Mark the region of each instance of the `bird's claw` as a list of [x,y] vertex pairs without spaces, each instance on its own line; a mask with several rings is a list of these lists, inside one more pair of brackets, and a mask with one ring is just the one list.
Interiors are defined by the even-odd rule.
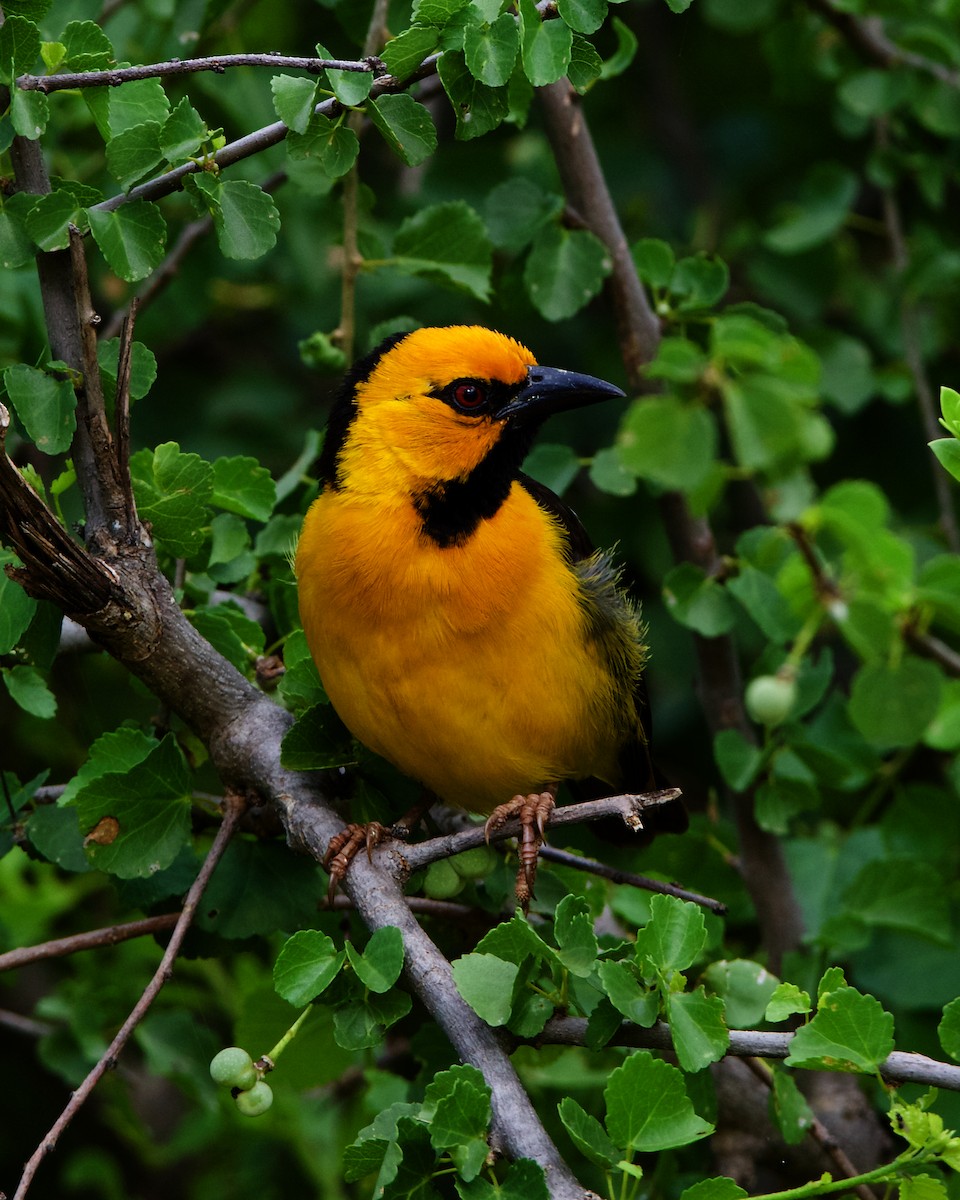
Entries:
[[521,832],[518,850],[519,866],[515,888],[517,900],[525,914],[533,894],[537,871],[539,850],[545,839],[545,830],[549,817],[555,806],[555,787],[539,793],[514,796],[512,800],[497,807],[490,815],[485,823],[484,830],[486,841],[510,819],[516,817],[521,821]]
[[364,824],[350,823],[339,833],[330,840],[322,864],[329,873],[328,902],[332,901],[338,887],[345,876],[350,864],[362,848],[366,849],[368,860],[372,860],[372,850],[390,836],[390,831],[377,821]]

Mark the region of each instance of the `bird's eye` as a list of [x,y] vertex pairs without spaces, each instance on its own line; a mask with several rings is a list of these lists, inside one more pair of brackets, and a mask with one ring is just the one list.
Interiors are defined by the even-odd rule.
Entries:
[[477,410],[485,404],[487,399],[486,389],[481,385],[474,382],[463,382],[456,385],[453,391],[453,397],[456,404],[461,410],[472,411]]

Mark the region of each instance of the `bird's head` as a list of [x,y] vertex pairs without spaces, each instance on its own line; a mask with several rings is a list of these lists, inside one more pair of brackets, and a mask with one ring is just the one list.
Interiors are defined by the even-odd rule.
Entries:
[[620,389],[592,377],[538,365],[531,352],[512,338],[481,327],[458,326],[422,329],[390,338],[350,370],[331,415],[320,465],[322,480],[327,486],[416,497],[455,482],[463,483],[485,465],[499,476],[514,478],[540,423],[553,413],[624,394]]

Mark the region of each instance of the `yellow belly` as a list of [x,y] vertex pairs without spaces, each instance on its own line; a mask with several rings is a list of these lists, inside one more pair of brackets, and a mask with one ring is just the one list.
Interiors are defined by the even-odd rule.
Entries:
[[441,549],[421,535],[419,518],[410,504],[386,513],[371,501],[325,492],[309,510],[296,554],[301,616],[307,640],[332,704],[355,737],[450,803],[484,813],[512,797],[564,779],[595,775],[614,784],[617,775],[616,688],[587,638],[576,578],[560,557],[561,532],[517,483],[505,504],[462,545]]

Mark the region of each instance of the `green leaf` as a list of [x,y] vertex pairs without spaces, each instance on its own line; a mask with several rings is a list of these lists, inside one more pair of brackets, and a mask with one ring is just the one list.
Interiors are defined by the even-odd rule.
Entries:
[[942,1018],[938,1026],[938,1034],[941,1045],[946,1053],[956,1061],[960,1061],[960,997],[945,1005]]
[[82,832],[105,839],[88,846],[88,853],[94,866],[125,879],[148,877],[169,866],[186,843],[190,833],[190,781],[186,762],[174,736],[168,734],[143,760],[122,773],[106,773],[96,777],[79,789],[75,800]]
[[68,783],[58,802],[59,806],[67,806],[73,803],[77,795],[86,784],[106,774],[124,773],[145,760],[158,744],[156,740],[137,729],[124,725],[116,730],[105,733],[95,740],[90,748],[88,757],[76,774]]
[[44,133],[49,116],[49,100],[45,95],[37,91],[25,91],[14,87],[11,94],[10,109],[10,118],[14,132],[20,136],[29,140],[36,140]]
[[296,929],[307,915],[316,912],[317,897],[324,892],[326,881],[317,864],[309,857],[293,854],[285,844],[235,838],[228,847],[207,888],[197,920],[200,927],[226,938],[244,939],[255,936],[273,937],[278,931]]
[[618,446],[600,448],[594,456],[589,469],[589,477],[595,487],[608,494],[623,497],[635,494],[637,487],[635,476],[623,465]]
[[[346,107],[354,107],[363,103],[369,95],[374,79],[372,71],[360,72],[328,69],[324,73],[330,88],[339,102]],[[323,45],[318,44],[316,48],[318,57],[323,58],[332,58]]]
[[356,764],[357,756],[342,725],[333,717],[329,703],[324,701],[307,708],[284,737],[281,746],[281,764],[288,769],[299,770],[328,770]]
[[561,17],[568,26],[575,31],[582,34],[591,34],[599,30],[607,16],[608,8],[606,0],[558,0],[557,8]]
[[909,746],[917,743],[937,713],[944,676],[933,662],[905,654],[897,664],[881,662],[864,664],[853,679],[848,710],[853,723],[869,742],[885,748]]
[[567,895],[556,905],[554,931],[558,946],[558,958],[567,970],[577,977],[586,978],[592,973],[598,955],[598,944],[589,907],[582,897]]
[[258,624],[249,618],[233,601],[210,608],[201,608],[189,614],[190,622],[205,639],[241,672],[247,672],[264,649],[264,632]]
[[647,1028],[654,1024],[659,1014],[659,993],[656,988],[648,987],[640,981],[627,962],[605,960],[599,964],[599,978],[604,991],[617,1012],[636,1025]]
[[171,165],[177,165],[188,160],[198,153],[203,143],[210,135],[204,120],[192,105],[187,97],[183,97],[167,118],[162,127],[160,138],[161,149],[164,157]]
[[128,129],[146,122],[156,122],[164,126],[170,112],[169,100],[160,79],[144,79],[125,83],[122,87],[108,89],[109,132],[114,138]]
[[499,184],[489,193],[485,208],[485,217],[491,240],[495,246],[516,254],[530,243],[540,228],[559,214],[563,207],[561,198],[554,194],[545,192],[537,184],[519,176]]
[[[129,388],[129,393],[132,400],[140,400],[148,394],[157,377],[157,361],[152,351],[142,343],[134,341],[131,346]],[[97,356],[105,391],[109,397],[115,390],[119,356],[120,338],[110,338],[97,343]]]
[[196,454],[181,452],[178,443],[170,442],[157,446],[155,451],[141,450],[132,456],[130,466],[136,502],[141,519],[151,523],[154,536],[172,557],[188,557],[202,546],[206,536],[204,530],[210,515],[207,506],[212,501],[214,469]]
[[76,196],[68,190],[58,190],[38,198],[26,216],[25,221],[27,233],[42,250],[65,249],[69,243],[69,225],[73,224],[85,229],[87,222],[86,214]]
[[719,960],[711,964],[703,974],[704,983],[723,1000],[725,1022],[728,1027],[738,1029],[752,1029],[764,1018],[769,1001],[778,987],[778,980],[759,963],[746,959]]
[[268,469],[262,466],[252,457],[236,456],[216,459],[213,464],[213,486],[211,503],[227,511],[254,520],[264,522],[268,520],[276,503],[276,487]]
[[700,379],[709,366],[709,360],[697,344],[683,337],[671,336],[661,340],[656,356],[646,369],[647,378],[668,380],[683,383],[693,383]]
[[75,411],[76,395],[69,381],[53,379],[50,375],[20,362],[3,371],[3,378],[9,400],[25,430],[38,449],[47,454],[59,454],[69,449],[76,429]]
[[6,0],[3,6],[6,17],[16,16],[25,18],[36,23],[41,22],[48,12],[51,6],[52,0]]
[[893,1018],[874,997],[862,994],[850,987],[841,987],[822,996],[816,1014],[808,1024],[800,1028],[791,1040],[787,1065],[829,1070],[874,1072],[893,1050]]
[[612,79],[621,74],[630,66],[636,54],[638,44],[636,36],[630,28],[617,17],[613,17],[612,27],[617,38],[617,48],[609,59],[605,60],[601,69],[601,80],[607,80]]
[[307,1004],[323,992],[336,977],[346,959],[345,951],[338,951],[332,939],[320,931],[309,929],[296,932],[285,942],[278,955],[273,971],[274,987],[278,994],[289,1003],[297,1007]]
[[744,792],[754,780],[763,762],[763,757],[759,748],[744,737],[737,729],[726,729],[717,733],[714,740],[714,755],[723,778],[734,792]]
[[488,1155],[487,1131],[491,1118],[490,1090],[479,1070],[471,1065],[460,1065],[438,1073],[427,1087],[424,1096],[423,1115],[429,1117],[430,1142],[437,1151],[448,1151],[461,1176],[468,1181],[477,1177]]
[[550,224],[541,229],[536,236],[524,269],[524,282],[530,299],[541,314],[549,320],[556,321],[573,316],[598,293],[612,266],[606,247],[591,231],[581,229],[569,230],[558,224]]
[[719,996],[708,996],[702,986],[691,992],[669,992],[666,998],[666,1011],[671,1030],[671,1036],[679,1064],[684,1071],[694,1073],[722,1058],[729,1046],[729,1036],[723,1017],[724,1005]]
[[844,905],[857,919],[869,925],[908,930],[921,936],[953,944],[953,935],[945,880],[936,869],[921,858],[884,858],[866,863],[843,894]]
[[681,1194],[680,1200],[743,1200],[747,1195],[746,1191],[732,1180],[726,1177],[714,1177],[701,1180],[687,1188]]
[[689,968],[700,954],[706,941],[706,930],[702,910],[694,904],[671,896],[657,894],[650,901],[651,919],[637,934],[635,952],[637,963],[650,963],[655,970],[664,973]]
[[9,565],[19,565],[19,560],[10,552],[0,546],[0,655],[9,654],[29,627],[37,610],[37,601],[28,595],[21,586],[7,575],[4,568]]
[[773,1072],[773,1084],[770,1102],[771,1111],[784,1138],[788,1145],[797,1145],[803,1140],[815,1122],[815,1116],[792,1076],[786,1072],[778,1069]]
[[693,0],[666,0],[667,6],[673,13],[680,14],[687,11],[693,2]]
[[960,393],[950,387],[942,386],[940,390],[940,400],[942,415],[942,424],[956,437],[960,437]]
[[33,666],[19,664],[8,668],[0,668],[0,672],[10,696],[21,709],[41,719],[49,719],[56,715],[57,701],[40,672]]
[[164,158],[160,143],[163,126],[155,121],[147,121],[127,129],[113,137],[106,145],[106,160],[108,169],[124,189],[128,189],[152,171]]
[[492,259],[492,250],[482,221],[475,211],[463,201],[451,201],[425,208],[402,223],[395,236],[391,264],[416,275],[451,286],[485,301],[489,294]]
[[459,12],[469,4],[471,0],[414,0],[411,16],[413,21],[425,24],[433,24],[441,27],[447,24],[454,15]]
[[677,622],[707,637],[715,637],[727,632],[734,626],[735,610],[725,587],[692,563],[682,563],[670,570],[663,582],[663,594],[666,608]]
[[512,994],[519,970],[518,965],[485,953],[471,953],[452,962],[452,971],[455,984],[461,996],[486,1023],[492,1026],[503,1026],[508,1021],[512,1005]]
[[408,1014],[412,1006],[412,999],[407,993],[394,989],[382,995],[368,993],[362,1001],[351,1002],[337,1009],[334,1014],[334,1029],[337,1044],[346,1050],[358,1050],[379,1045],[383,1039],[386,1029]]
[[436,47],[439,41],[439,30],[433,26],[412,25],[390,41],[379,55],[392,75],[399,81],[403,81],[419,67],[421,63]]
[[368,103],[365,111],[395,154],[408,166],[415,166],[423,162],[435,152],[437,144],[436,130],[428,110],[406,93],[396,94],[388,93]]
[[8,270],[27,265],[33,261],[35,249],[26,223],[34,205],[34,197],[21,193],[26,204],[22,205],[11,203],[12,197],[7,199],[0,208],[0,266]]
[[397,981],[403,968],[404,948],[400,930],[392,926],[385,926],[374,932],[362,954],[358,953],[350,942],[346,942],[346,950],[351,966],[364,986],[376,994],[386,993]]
[[572,30],[563,20],[542,20],[533,0],[518,0],[517,9],[520,19],[521,56],[525,75],[535,88],[555,82],[564,76],[570,61],[572,48]]
[[575,33],[572,41],[571,58],[567,71],[567,78],[578,93],[583,94],[602,75],[603,63],[598,52],[591,42],[581,35]]
[[598,1121],[584,1110],[577,1101],[568,1096],[563,1099],[558,1106],[559,1115],[576,1148],[590,1161],[603,1168],[615,1166],[620,1157],[620,1153]]
[[681,1071],[645,1051],[638,1051],[612,1072],[604,1093],[606,1105],[606,1128],[614,1143],[629,1153],[658,1151],[688,1144],[709,1135],[714,1127],[696,1114],[686,1092]]
[[684,258],[677,263],[670,280],[670,292],[680,299],[677,310],[683,314],[716,305],[729,288],[729,272],[725,263],[717,257],[702,252],[698,255]]
[[278,117],[292,130],[301,134],[305,133],[316,105],[317,84],[314,80],[298,77],[293,77],[281,74],[271,77],[271,90],[273,94],[273,105]]
[[40,37],[36,24],[20,15],[9,15],[0,28],[0,83],[12,84],[18,75],[31,72],[40,54]]
[[511,13],[501,13],[491,25],[479,24],[467,26],[464,36],[464,56],[467,68],[476,79],[490,87],[499,87],[507,83],[513,71],[520,45],[520,36],[516,21]]
[[898,1200],[948,1200],[949,1193],[944,1181],[936,1177],[924,1174],[906,1176],[900,1180],[898,1188]]
[[317,166],[328,179],[338,179],[353,167],[359,152],[359,143],[355,134],[346,123],[332,119],[320,113],[313,113],[304,134],[291,132],[286,139],[289,156],[295,162],[306,162]]
[[811,1003],[809,994],[793,983],[781,982],[776,987],[768,1003],[764,1016],[765,1020],[774,1023],[782,1021],[795,1014],[805,1014],[811,1011]]
[[474,78],[466,64],[464,55],[457,51],[446,51],[440,59],[438,65],[438,74],[452,106],[456,121],[456,137],[460,140],[470,140],[490,132],[502,123],[509,111],[509,102],[506,88],[491,88]]
[[72,808],[66,809],[51,805],[38,805],[26,820],[25,832],[31,844],[44,858],[68,871],[82,873],[91,870],[83,846],[77,814]]
[[797,636],[803,623],[769,575],[747,564],[742,564],[738,574],[727,581],[726,589],[742,606],[769,640],[779,645],[786,645]]
[[717,451],[717,435],[715,422],[711,414],[698,405],[685,405],[672,396],[652,396],[633,403],[625,414],[617,444],[624,466],[638,476],[666,489],[691,490],[703,483],[713,466]]
[[942,466],[956,479],[960,482],[960,443],[954,438],[936,439],[928,444]]
[[226,180],[208,173],[199,173],[189,177],[195,184],[195,190],[203,194],[214,223],[221,251],[228,258],[245,260],[259,258],[274,246],[280,225],[279,214],[270,195],[257,185],[246,180]]
[[162,261],[166,243],[166,223],[158,207],[151,202],[137,200],[126,203],[111,211],[104,211],[93,208],[86,209],[92,234],[111,269],[121,278],[132,283],[151,273]]
[[856,175],[849,169],[834,163],[823,163],[813,167],[800,190],[796,203],[787,210],[779,222],[766,232],[763,238],[764,244],[775,252],[786,255],[799,253],[821,244],[834,235],[842,226],[859,190],[860,184]]
[[558,496],[562,496],[581,470],[581,460],[569,445],[544,442],[538,442],[525,461],[524,471],[536,480],[548,487]]
[[483,937],[477,946],[477,951],[482,954],[495,956],[518,966],[522,965],[530,958],[540,959],[552,962],[557,962],[555,950],[548,946],[523,918],[516,916],[509,921],[501,923]]

